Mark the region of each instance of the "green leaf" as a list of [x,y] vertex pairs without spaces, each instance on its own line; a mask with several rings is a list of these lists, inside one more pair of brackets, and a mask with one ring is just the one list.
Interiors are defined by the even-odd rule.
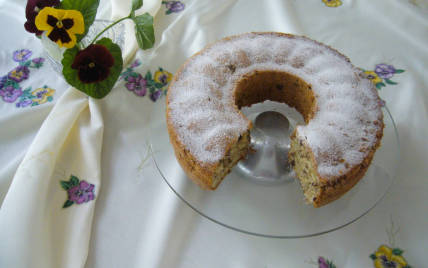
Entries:
[[84,19],[84,24],[85,30],[83,34],[76,34],[77,42],[77,43],[81,41],[83,37],[85,37],[88,32],[89,28],[93,23],[95,19],[100,0],[64,0],[60,2],[60,4],[55,6],[56,9],[75,10],[79,11],[82,15]]
[[48,102],[52,102],[53,101],[53,97],[49,96],[47,99]]
[[69,207],[75,203],[74,201],[68,200],[64,203],[63,208],[65,208]]
[[402,255],[404,251],[398,248],[397,248],[393,249],[393,250],[392,254],[397,256],[401,256]]
[[381,83],[378,83],[374,86],[379,90],[380,90],[382,86]]
[[68,190],[72,187],[73,187],[72,183],[68,181],[60,181],[60,183],[62,187],[64,190]]
[[172,11],[170,10],[168,10],[164,13],[167,15],[172,14]]
[[36,102],[33,102],[31,106],[33,107],[34,106],[38,106],[40,104]]
[[399,69],[398,69],[394,72],[397,74],[399,74],[405,72],[405,70]]
[[154,46],[155,40],[153,22],[153,18],[149,13],[145,13],[145,14],[137,16],[133,18],[132,18],[136,25],[135,28],[135,32],[137,41],[140,48],[144,50],[151,48]]
[[70,182],[72,185],[73,186],[77,186],[79,183],[79,179],[75,176],[71,175],[70,178]]
[[390,85],[394,85],[399,84],[388,79],[385,79],[385,82]]
[[370,257],[372,260],[376,260],[377,258],[375,254],[371,254]]
[[[135,11],[139,9],[143,6],[143,0],[133,0],[132,4],[132,8],[131,11]],[[132,17],[134,17],[133,15]]]
[[78,70],[70,68],[75,58],[78,51],[76,47],[66,50],[63,60],[61,62],[63,66],[63,74],[66,80],[70,85],[87,94],[87,95],[96,99],[101,99],[108,95],[114,86],[118,79],[123,67],[123,63],[122,54],[120,47],[112,42],[110,38],[103,38],[96,42],[96,45],[103,45],[109,50],[112,55],[114,59],[114,65],[110,69],[110,75],[104,80],[97,83],[88,84],[82,83],[79,79],[77,75]]
[[146,80],[148,81],[152,81],[152,75],[150,71],[148,71],[145,77]]
[[159,89],[163,88],[163,84],[159,83],[155,83],[154,86]]

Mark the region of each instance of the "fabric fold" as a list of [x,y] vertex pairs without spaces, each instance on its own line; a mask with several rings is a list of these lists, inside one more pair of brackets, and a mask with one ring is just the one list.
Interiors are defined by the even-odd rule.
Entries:
[[1,246],[2,256],[8,256],[1,267],[83,267],[86,260],[95,202],[100,186],[100,161],[101,147],[104,127],[98,100],[90,99],[83,93],[71,87],[66,91],[45,121],[19,167],[13,179],[12,184],[4,201],[0,213],[0,229],[11,237],[16,237],[15,243]]

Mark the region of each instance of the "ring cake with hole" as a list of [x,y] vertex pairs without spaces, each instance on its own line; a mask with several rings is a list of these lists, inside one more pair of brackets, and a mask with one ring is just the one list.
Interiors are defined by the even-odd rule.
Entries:
[[269,100],[286,104],[296,109],[303,117],[307,125],[297,125],[291,137],[291,146],[288,157],[303,190],[305,201],[316,207],[320,207],[338,199],[359,182],[368,168],[380,143],[384,126],[380,99],[372,81],[359,69],[354,67],[348,58],[330,47],[306,37],[273,32],[256,32],[227,37],[206,47],[186,61],[178,71],[168,90],[166,115],[168,131],[178,162],[189,178],[204,190],[215,190],[232,168],[250,152],[250,130],[253,124],[240,112],[240,108]]

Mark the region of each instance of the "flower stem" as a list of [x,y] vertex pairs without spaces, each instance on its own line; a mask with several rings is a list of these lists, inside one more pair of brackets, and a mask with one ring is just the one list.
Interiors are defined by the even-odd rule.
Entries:
[[126,16],[128,17],[124,17],[118,20],[107,27],[99,33],[95,37],[90,44],[93,44],[99,37],[100,36],[106,31],[118,23],[126,19],[130,18],[130,16]]

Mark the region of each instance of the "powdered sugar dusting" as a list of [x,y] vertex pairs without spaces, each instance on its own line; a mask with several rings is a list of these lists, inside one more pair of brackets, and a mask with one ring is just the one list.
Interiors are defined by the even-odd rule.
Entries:
[[191,153],[201,162],[214,163],[221,159],[227,151],[225,140],[235,140],[246,131],[249,125],[248,120],[238,113],[233,102],[233,84],[247,74],[256,70],[279,71],[293,74],[304,80],[307,84],[311,84],[317,99],[319,110],[307,126],[298,126],[298,136],[309,145],[314,153],[318,164],[318,172],[325,177],[337,176],[351,167],[360,163],[366,154],[366,149],[374,145],[377,133],[382,126],[373,122],[381,120],[382,116],[377,93],[370,81],[341,54],[317,42],[303,37],[279,35],[268,33],[261,34],[250,33],[219,41],[209,46],[186,62],[175,78],[168,91],[170,119],[176,130],[178,137]]

